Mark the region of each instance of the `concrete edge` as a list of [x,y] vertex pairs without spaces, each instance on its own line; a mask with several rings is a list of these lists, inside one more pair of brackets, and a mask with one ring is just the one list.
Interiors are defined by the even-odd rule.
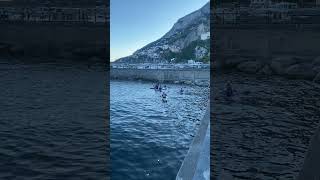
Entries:
[[296,178],[296,180],[319,180],[320,178],[320,170],[319,172],[320,162],[320,124],[316,130],[315,130],[314,134],[310,140],[309,146],[305,156],[304,162],[301,170]]
[[[192,180],[194,177],[196,173],[197,167],[201,152],[203,143],[205,139],[210,123],[210,105],[208,104],[206,112],[202,120],[196,135],[193,140],[191,144],[187,154],[183,161],[178,173],[176,177],[176,180]],[[207,165],[210,166],[210,164]]]

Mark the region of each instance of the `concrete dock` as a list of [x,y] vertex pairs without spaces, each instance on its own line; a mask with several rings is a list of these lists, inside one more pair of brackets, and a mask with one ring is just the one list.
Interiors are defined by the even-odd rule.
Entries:
[[208,106],[207,111],[202,120],[197,133],[194,139],[184,160],[176,177],[176,180],[209,180],[210,178],[210,106]]
[[297,179],[298,180],[319,180],[320,178],[320,173],[319,169],[320,165],[320,153],[319,155],[320,149],[320,126],[319,126],[310,142],[309,148],[305,158],[304,164],[301,170]]

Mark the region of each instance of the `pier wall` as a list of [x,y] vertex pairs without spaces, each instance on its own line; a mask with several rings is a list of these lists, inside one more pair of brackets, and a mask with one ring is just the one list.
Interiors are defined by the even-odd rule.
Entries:
[[111,80],[112,79],[137,79],[155,81],[159,81],[170,82],[179,81],[200,82],[209,82],[210,78],[210,72],[208,68],[208,70],[200,69],[121,69],[111,68],[110,73]]
[[105,24],[92,24],[48,22],[27,22],[29,23],[21,22],[0,22],[0,56],[10,55],[11,56],[21,56],[44,57],[73,58],[79,58],[98,57],[102,59],[108,57],[107,43],[109,43],[107,25]]

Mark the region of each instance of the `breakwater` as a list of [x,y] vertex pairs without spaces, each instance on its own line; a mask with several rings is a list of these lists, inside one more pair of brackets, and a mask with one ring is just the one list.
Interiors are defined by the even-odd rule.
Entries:
[[208,69],[137,69],[115,68],[111,68],[110,71],[110,78],[113,79],[124,79],[128,80],[133,79],[137,79],[151,81],[172,82],[190,83],[200,84],[204,84],[202,83],[208,84],[210,80],[210,70]]
[[259,74],[268,76],[272,75],[276,75],[293,79],[301,79],[312,80],[316,82],[320,82],[320,71],[319,64],[320,60],[319,55],[319,48],[316,44],[320,40],[319,25],[310,25],[292,24],[288,25],[284,24],[264,25],[255,24],[247,25],[243,25],[217,25],[215,31],[214,42],[215,45],[213,54],[215,58],[212,65],[212,68],[218,71],[230,70],[243,72],[251,74]]

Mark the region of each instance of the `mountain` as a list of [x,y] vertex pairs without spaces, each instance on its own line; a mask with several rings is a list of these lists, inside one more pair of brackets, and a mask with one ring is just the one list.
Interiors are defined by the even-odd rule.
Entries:
[[119,63],[153,63],[174,62],[172,63],[186,62],[191,59],[204,62],[209,62],[210,52],[210,4],[209,2],[204,6],[198,10],[179,19],[174,25],[169,32],[159,39],[147,45],[133,53],[131,56],[124,57],[119,59],[114,62]]

